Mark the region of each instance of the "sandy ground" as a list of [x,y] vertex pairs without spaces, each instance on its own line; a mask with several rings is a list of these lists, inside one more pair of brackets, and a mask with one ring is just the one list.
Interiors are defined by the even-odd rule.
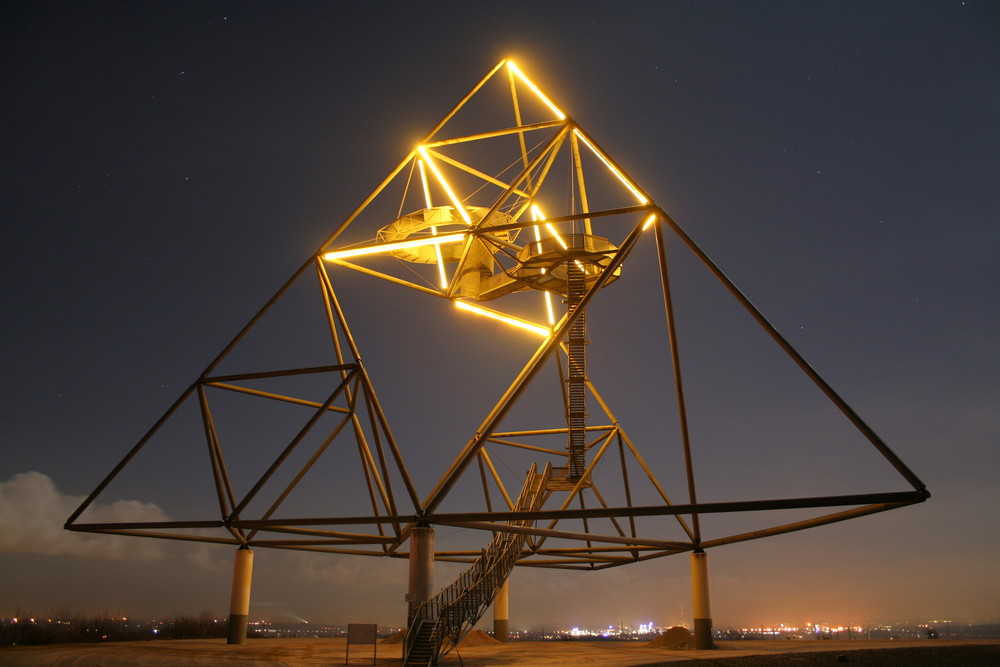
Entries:
[[[474,667],[504,666],[549,667],[556,665],[585,665],[591,667],[630,667],[687,663],[726,665],[879,665],[1000,666],[1000,640],[939,640],[907,641],[847,640],[841,641],[759,641],[721,642],[715,651],[673,650],[647,647],[638,642],[519,642],[503,645],[462,646],[442,660],[440,665]],[[0,665],[71,667],[115,666],[152,667],[199,666],[267,667],[345,664],[346,639],[259,639],[240,646],[227,646],[223,640],[184,640],[0,648]],[[376,665],[401,665],[400,644],[378,645]],[[373,665],[372,646],[351,646],[350,665]]]

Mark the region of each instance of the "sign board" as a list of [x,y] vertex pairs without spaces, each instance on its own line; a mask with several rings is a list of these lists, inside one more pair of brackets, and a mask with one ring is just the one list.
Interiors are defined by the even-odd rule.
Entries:
[[347,643],[345,659],[345,665],[348,664],[351,644],[369,644],[374,647],[373,651],[372,664],[376,664],[377,646],[377,624],[361,624],[349,623],[348,628]]
[[353,624],[348,624],[348,642],[358,644],[376,644],[377,624]]

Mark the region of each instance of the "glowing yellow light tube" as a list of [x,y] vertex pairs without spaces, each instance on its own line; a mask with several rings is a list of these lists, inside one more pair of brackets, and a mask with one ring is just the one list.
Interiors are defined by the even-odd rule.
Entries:
[[[555,318],[552,300],[552,294],[547,291],[543,291],[548,320],[550,327],[555,327]],[[532,219],[535,221],[544,220],[545,216],[536,204],[531,204]],[[542,254],[541,235],[539,227],[536,224],[533,228],[536,242],[536,246],[538,254]],[[541,268],[542,274],[546,273],[546,268]]]
[[466,233],[454,233],[449,235],[426,237],[403,241],[351,248],[343,250],[324,253],[323,258],[329,260],[383,253],[409,248],[450,243],[462,242],[466,237]]
[[[417,161],[425,198],[426,209],[432,209],[433,205],[431,197],[424,167],[424,163],[421,159]],[[440,245],[435,245],[435,252],[439,276],[439,284],[442,289],[447,288],[448,282],[444,266]],[[432,235],[437,236],[436,226],[431,226],[430,228]]]
[[426,178],[426,174],[423,160],[418,160],[417,163],[421,179],[425,201],[426,208],[433,208],[432,199],[430,195],[429,186]]
[[574,132],[603,163],[608,168],[615,174],[622,184],[626,186],[641,204],[647,204],[649,200],[639,191],[637,187],[628,180],[623,173],[612,164],[608,160],[578,129],[574,129]]
[[546,222],[545,225],[546,227],[561,246],[564,249],[568,250],[568,245],[561,236],[551,223]]
[[429,155],[425,147],[419,146],[418,150],[426,163],[442,186],[454,206],[459,212],[466,224],[471,227],[473,223],[467,212],[458,199],[448,183],[444,178]]
[[[545,290],[543,293],[549,325],[554,327],[555,323],[555,319],[551,293]],[[536,225],[532,227],[535,236],[537,253],[541,254],[542,250],[540,228]],[[537,205],[532,204],[531,209],[532,215],[532,219],[536,221],[540,219],[544,219],[544,216]],[[543,267],[540,271],[544,274],[547,270]]]
[[546,291],[542,293],[544,294],[547,313],[548,319],[550,326],[554,327],[555,323],[555,319],[553,307],[552,302],[552,296],[550,292]]
[[[544,216],[538,206],[534,204],[531,205],[532,220],[535,221],[544,220]],[[536,224],[533,228],[536,241],[536,249],[537,253],[541,254],[542,250],[540,230]]]
[[448,282],[445,270],[444,263],[439,243],[435,247],[435,251],[439,277],[439,284],[442,289],[446,289],[448,286]]
[[467,302],[456,300],[454,302],[458,308],[470,312],[490,318],[543,336],[547,336],[551,335],[551,330],[545,327],[540,326],[530,322],[505,315],[496,311],[473,305]]
[[642,227],[641,231],[644,231],[650,227],[657,220],[658,216],[655,214],[650,214],[647,218]]
[[536,87],[534,83],[530,81],[516,65],[513,61],[507,60],[507,67],[518,76],[535,94],[560,120],[564,120],[567,116],[560,110]]
[[[551,223],[545,222],[545,226],[561,246],[564,249],[568,249],[568,245]],[[531,205],[532,219],[536,221],[540,220],[545,221],[545,216],[537,205],[533,204]],[[541,252],[541,240],[537,226],[535,228],[536,241],[539,242],[537,246],[539,254]]]

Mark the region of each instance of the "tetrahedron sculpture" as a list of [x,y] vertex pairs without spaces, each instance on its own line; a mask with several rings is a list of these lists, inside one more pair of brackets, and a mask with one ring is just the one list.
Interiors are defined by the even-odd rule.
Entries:
[[[411,528],[418,525],[453,526],[520,538],[516,565],[592,570],[803,529],[920,502],[928,497],[925,486],[792,347],[653,198],[580,126],[508,59],[493,68],[349,216],[123,460],[67,522],[67,529],[255,546],[404,557]],[[681,253],[706,271],[883,461],[903,478],[910,490],[699,503],[688,409],[675,318],[669,253]],[[443,305],[462,317],[510,332],[525,357],[512,364],[507,354],[484,359],[507,375],[503,387],[460,438],[445,430],[419,439],[393,435],[393,405],[381,403],[374,388],[404,377],[381,377],[369,371],[387,347],[372,346],[349,325],[341,297],[362,281],[390,285],[399,300],[426,304],[426,320],[409,323],[415,330],[441,323]],[[652,443],[631,438],[616,413],[616,391],[636,379],[607,373],[598,381],[589,364],[590,330],[604,302],[623,298],[628,280],[644,280],[643,311],[657,313],[658,328],[633,332],[636,338],[655,342],[664,364],[657,372],[665,391],[647,417],[663,423]],[[87,520],[87,509],[149,450],[186,409],[188,433],[169,437],[163,446],[177,452],[178,442],[208,454],[184,464],[207,470],[205,488],[212,505],[192,507],[191,519],[111,525]],[[699,517],[727,513],[828,508],[837,510],[705,535]],[[429,444],[449,462],[423,490],[403,461],[424,458]],[[437,558],[473,562],[482,555],[476,545],[437,550]],[[497,347],[496,333],[488,340],[470,333],[459,345]],[[300,493],[312,481],[321,493]]]

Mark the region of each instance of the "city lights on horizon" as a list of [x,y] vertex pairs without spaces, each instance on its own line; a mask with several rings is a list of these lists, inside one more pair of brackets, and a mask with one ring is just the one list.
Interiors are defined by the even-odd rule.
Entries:
[[[843,624],[806,622],[801,624],[716,624],[713,630],[714,639],[724,641],[757,640],[876,640],[993,639],[1000,638],[1000,621],[982,622],[937,618],[923,621],[896,621],[888,623]],[[140,618],[114,615],[89,615],[71,613],[65,618],[39,618],[20,615],[0,618],[0,632],[12,633],[31,632],[36,637],[66,636],[67,632],[98,633],[102,640],[129,641],[140,639],[179,639],[178,630],[190,632],[195,625],[198,632],[225,633],[226,620],[212,615]],[[577,640],[582,641],[647,641],[679,626],[693,632],[693,625],[683,619],[678,622],[656,623],[650,620],[633,623],[620,620],[613,624],[594,624],[532,623],[510,628],[509,641]],[[303,638],[344,637],[347,632],[347,622],[325,623],[296,618],[276,619],[258,617],[248,623],[251,635],[257,637],[288,637]],[[389,636],[406,629],[397,625],[379,623],[378,629],[380,636]],[[490,634],[490,620],[486,616],[478,622],[480,630]]]

